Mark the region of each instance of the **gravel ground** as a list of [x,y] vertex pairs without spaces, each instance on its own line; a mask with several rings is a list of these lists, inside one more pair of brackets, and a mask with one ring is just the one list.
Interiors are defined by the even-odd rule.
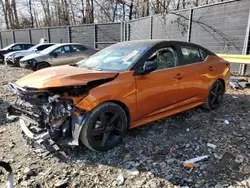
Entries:
[[[89,150],[82,146],[77,148],[72,149],[68,148],[64,151],[54,152],[48,152],[41,146],[33,146],[22,136],[18,122],[10,122],[5,118],[6,110],[9,104],[15,102],[15,95],[7,89],[7,82],[15,80],[31,72],[20,68],[0,66],[0,159],[11,163],[13,168],[16,187],[87,187],[91,188],[98,187],[143,187],[154,188],[179,186],[198,187],[249,187],[250,183],[249,175],[250,173],[250,141],[247,133],[250,129],[250,89],[240,90],[241,91],[228,90],[225,96],[223,105],[218,109],[210,112],[197,108],[169,117],[129,131],[125,137],[123,143],[111,151],[105,152],[94,152]],[[203,155],[210,155],[208,160],[196,164],[195,168],[189,169],[183,167],[183,161]],[[0,187],[5,187],[4,184],[6,178],[2,172],[0,172]],[[208,143],[216,145],[212,148]]]

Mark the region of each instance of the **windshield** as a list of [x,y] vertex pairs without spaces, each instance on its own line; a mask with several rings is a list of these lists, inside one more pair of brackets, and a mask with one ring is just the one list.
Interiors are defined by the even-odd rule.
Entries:
[[9,45],[2,49],[3,50],[7,50],[15,44],[10,44],[12,45]]
[[119,43],[121,44],[116,44],[106,48],[100,51],[89,58],[78,63],[80,67],[99,70],[110,71],[123,71],[127,69],[133,65],[150,47],[143,44],[127,43]]

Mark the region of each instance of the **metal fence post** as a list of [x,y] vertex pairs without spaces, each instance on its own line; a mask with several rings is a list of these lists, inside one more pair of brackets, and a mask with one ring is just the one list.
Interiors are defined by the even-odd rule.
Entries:
[[[242,52],[242,55],[247,55],[247,51],[249,46],[248,47],[249,43],[250,27],[250,12],[249,10],[248,25],[247,23],[246,33],[245,37],[244,44]],[[242,64],[240,72],[241,75],[244,75],[245,71],[246,64]]]
[[150,16],[150,30],[149,39],[152,39],[153,35],[153,16]]
[[2,33],[0,31],[0,40],[1,48],[3,48],[2,37]]
[[123,27],[123,23],[125,22],[121,21],[120,24],[120,40],[122,43],[123,39],[123,33],[124,35]]
[[94,29],[94,33],[93,31],[94,37],[94,45],[93,43],[95,49],[96,47],[97,49],[96,42],[98,42],[97,39],[97,33],[96,24],[94,23],[93,25]]
[[28,29],[29,37],[29,42],[32,43],[32,42],[31,29]]
[[71,26],[68,26],[68,40],[70,44],[72,41],[71,28]]
[[127,36],[126,34],[126,41],[129,41],[130,39],[130,26],[128,22],[126,25]]
[[189,18],[188,29],[187,38],[187,42],[191,42],[191,38],[192,26],[193,12],[193,9],[191,8],[189,12]]
[[12,32],[13,36],[13,43],[16,43],[15,33],[14,29]]
[[47,29],[48,35],[48,40],[50,44],[51,42],[51,37],[50,32],[50,28]]
[[126,41],[126,34],[127,36],[126,24],[128,23],[124,22],[123,27],[123,28],[124,33],[123,38],[124,36],[123,41]]

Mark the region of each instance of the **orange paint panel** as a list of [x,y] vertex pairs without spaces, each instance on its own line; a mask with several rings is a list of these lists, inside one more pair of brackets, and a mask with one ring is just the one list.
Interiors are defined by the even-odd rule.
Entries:
[[117,72],[104,72],[92,70],[66,65],[67,66],[62,66],[46,68],[35,72],[24,77],[17,81],[16,84],[22,87],[27,87],[31,88],[42,89],[54,87],[76,86],[82,85],[86,85],[88,82],[96,80],[111,78],[115,77],[117,74]]

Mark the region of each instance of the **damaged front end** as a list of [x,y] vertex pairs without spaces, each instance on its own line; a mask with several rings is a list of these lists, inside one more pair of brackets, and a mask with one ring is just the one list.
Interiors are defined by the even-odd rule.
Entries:
[[9,83],[9,87],[18,95],[18,98],[14,105],[8,108],[7,118],[12,119],[18,117],[20,118],[20,125],[22,129],[26,136],[37,141],[39,144],[46,140],[51,139],[59,144],[63,144],[75,146],[79,145],[79,136],[83,125],[85,121],[88,116],[88,112],[85,111],[76,107],[76,104],[84,98],[87,94],[90,88],[89,86],[81,86],[57,88],[52,88],[44,90],[39,90],[28,88],[19,87],[19,86],[13,83]]

